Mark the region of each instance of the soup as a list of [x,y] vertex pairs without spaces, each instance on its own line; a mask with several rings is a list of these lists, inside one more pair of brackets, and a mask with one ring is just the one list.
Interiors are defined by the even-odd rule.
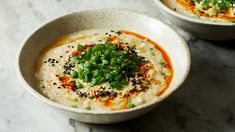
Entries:
[[205,20],[219,22],[235,22],[235,1],[227,0],[165,0],[164,2],[177,12],[187,16],[191,16],[195,18],[199,18]]
[[115,31],[113,30],[100,29],[96,30],[86,30],[77,32],[63,37],[48,45],[49,46],[42,51],[37,62],[35,70],[35,76],[38,82],[38,86],[41,92],[50,99],[56,102],[72,107],[80,109],[104,111],[127,109],[133,108],[153,101],[157,101],[167,88],[169,86],[173,76],[173,69],[169,58],[166,52],[157,44],[148,38],[136,33],[123,30]]

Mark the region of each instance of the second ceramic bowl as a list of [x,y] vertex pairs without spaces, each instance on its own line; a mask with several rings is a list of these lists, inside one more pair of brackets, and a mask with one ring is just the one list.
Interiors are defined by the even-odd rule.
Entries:
[[214,22],[202,20],[198,19],[199,18],[194,18],[187,16],[182,15],[178,13],[173,10],[176,3],[175,0],[154,0],[154,1],[162,14],[164,15],[166,19],[170,20],[171,23],[187,31],[192,34],[204,39],[211,40],[231,40],[235,39],[235,23],[230,23]]

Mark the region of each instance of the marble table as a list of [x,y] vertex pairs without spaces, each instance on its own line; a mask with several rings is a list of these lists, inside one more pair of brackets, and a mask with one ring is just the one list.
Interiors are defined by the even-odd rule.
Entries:
[[[57,113],[48,106],[36,99],[23,88],[16,76],[15,69],[15,58],[17,49],[24,38],[42,24],[56,17],[69,12],[95,8],[110,8],[114,7],[123,8],[128,8],[147,13],[158,18],[162,18],[158,10],[150,0],[49,0],[45,1],[39,0],[16,0],[12,1],[0,0],[0,132],[45,132],[49,131],[62,132],[73,132],[75,127],[80,132],[123,132],[150,132],[154,131],[165,132],[220,132],[235,132],[235,42],[217,42],[201,40],[175,27],[188,43],[192,56],[192,65],[190,75],[182,87],[155,109],[148,113],[136,119],[121,123],[108,125],[95,125],[80,123],[76,123],[65,116]],[[163,22],[170,24],[167,20]]]

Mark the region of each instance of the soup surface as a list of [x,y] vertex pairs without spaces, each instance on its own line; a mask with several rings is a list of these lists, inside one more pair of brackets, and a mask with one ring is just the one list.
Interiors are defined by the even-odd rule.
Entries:
[[125,109],[131,108],[157,100],[170,84],[173,74],[173,70],[167,53],[153,41],[139,34],[123,30],[117,31],[101,29],[96,30],[87,30],[81,31],[62,37],[51,44],[43,50],[37,62],[35,70],[35,76],[38,81],[38,86],[42,93],[50,99],[65,105],[81,109],[105,111]]
[[184,15],[202,19],[205,20],[213,21],[218,22],[235,22],[235,1],[233,0],[165,0],[165,2],[169,5],[176,11]]

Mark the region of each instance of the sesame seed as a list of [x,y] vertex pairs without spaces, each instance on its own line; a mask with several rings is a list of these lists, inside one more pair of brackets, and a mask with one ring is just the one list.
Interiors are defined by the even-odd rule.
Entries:
[[118,36],[122,33],[118,31],[118,32],[115,33],[119,35]]

